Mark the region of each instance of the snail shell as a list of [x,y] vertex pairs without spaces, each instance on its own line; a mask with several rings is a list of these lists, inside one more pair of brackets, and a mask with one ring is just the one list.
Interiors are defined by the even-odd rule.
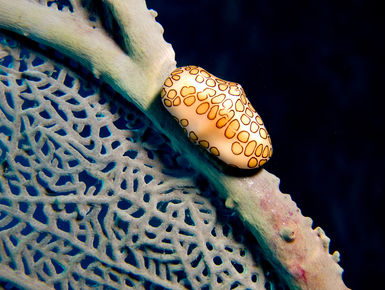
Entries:
[[169,77],[165,80],[161,94],[162,102],[166,108],[176,119],[192,142],[198,144],[229,165],[244,169],[252,169],[262,166],[272,155],[272,146],[270,137],[261,118],[247,99],[244,90],[238,83],[226,81],[218,78],[198,66],[186,66],[174,70]]

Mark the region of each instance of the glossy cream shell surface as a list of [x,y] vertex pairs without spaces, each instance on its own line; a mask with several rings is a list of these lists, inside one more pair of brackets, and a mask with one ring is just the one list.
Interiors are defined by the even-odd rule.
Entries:
[[225,81],[216,77],[200,67],[194,66],[187,66],[175,69],[165,81],[161,94],[162,102],[166,108],[175,118],[192,142],[198,144],[229,165],[244,169],[250,169],[262,166],[272,156],[272,149],[271,140],[262,120],[248,100],[242,87],[237,83]]

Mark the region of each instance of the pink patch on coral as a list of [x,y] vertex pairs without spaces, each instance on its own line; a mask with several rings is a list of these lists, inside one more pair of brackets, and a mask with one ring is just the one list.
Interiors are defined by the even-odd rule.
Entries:
[[297,265],[291,267],[291,271],[292,275],[298,279],[298,280],[302,280],[305,284],[307,283],[306,272],[301,266]]

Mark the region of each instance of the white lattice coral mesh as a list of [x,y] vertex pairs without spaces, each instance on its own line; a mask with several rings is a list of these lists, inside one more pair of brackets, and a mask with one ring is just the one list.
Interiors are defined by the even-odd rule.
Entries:
[[[0,35],[0,271],[4,276],[0,278],[17,283],[28,280],[31,287],[51,286],[57,289],[74,289],[100,287],[121,288],[125,286],[146,287],[152,285],[173,289],[184,288],[197,289],[214,288],[227,289],[238,286],[255,289],[264,288],[265,279],[260,268],[255,262],[246,245],[234,239],[230,225],[222,226],[216,216],[216,210],[210,201],[210,196],[204,197],[189,178],[165,176],[167,161],[175,166],[174,156],[163,137],[154,132],[143,114],[102,86],[91,85],[66,69],[27,49],[22,49],[8,37]],[[189,169],[177,167],[178,173]]]

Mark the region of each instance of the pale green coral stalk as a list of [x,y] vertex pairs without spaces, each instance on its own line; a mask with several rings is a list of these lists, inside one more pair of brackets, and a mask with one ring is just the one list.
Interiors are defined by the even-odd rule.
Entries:
[[80,18],[24,0],[0,0],[0,28],[10,30],[52,47],[80,62],[97,76],[104,80],[126,98],[134,102],[170,140],[174,148],[186,156],[194,168],[205,176],[226,201],[226,206],[234,208],[257,239],[266,257],[273,265],[291,289],[347,289],[342,280],[342,269],[338,264],[338,253],[329,255],[329,240],[320,228],[313,230],[311,218],[304,218],[290,196],[279,192],[279,179],[262,169],[253,176],[240,178],[225,174],[215,166],[213,161],[185,138],[182,131],[161,105],[158,95],[164,79],[175,67],[174,53],[170,45],[163,40],[162,29],[154,19],[156,13],[148,10],[143,0],[105,0],[121,27],[124,39],[125,50],[123,50],[102,30],[92,27]]

